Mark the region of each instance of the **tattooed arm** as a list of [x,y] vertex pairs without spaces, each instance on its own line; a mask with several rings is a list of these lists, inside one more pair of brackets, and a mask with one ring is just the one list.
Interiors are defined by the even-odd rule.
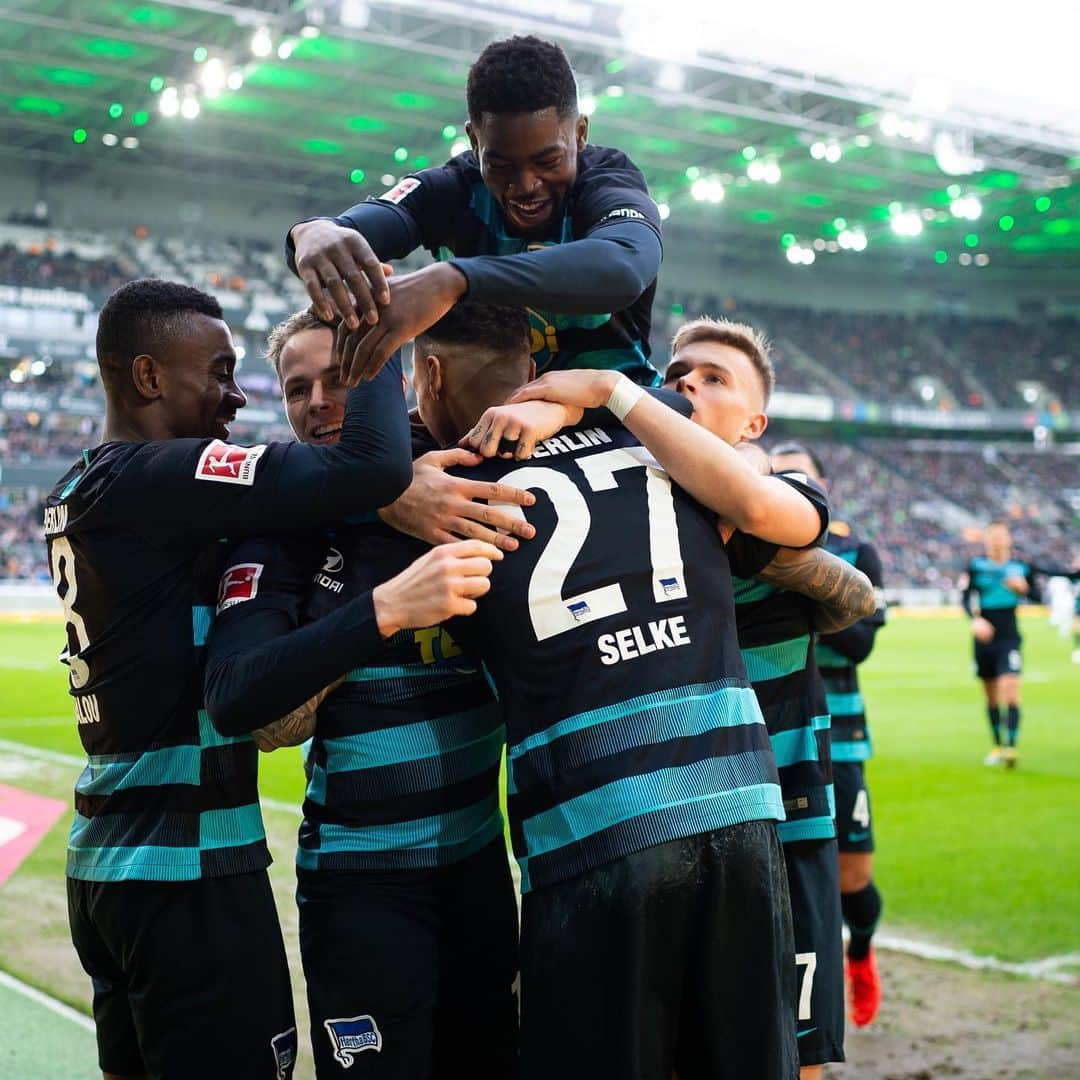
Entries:
[[781,548],[770,563],[754,576],[769,584],[803,594],[815,601],[811,614],[811,626],[818,633],[835,633],[872,614],[876,606],[873,586],[867,576],[843,560],[821,548],[801,549]]
[[251,734],[259,750],[269,752],[282,747],[300,745],[313,736],[315,730],[317,710],[325,698],[345,680],[339,678],[303,704],[277,720],[261,728],[253,730]]

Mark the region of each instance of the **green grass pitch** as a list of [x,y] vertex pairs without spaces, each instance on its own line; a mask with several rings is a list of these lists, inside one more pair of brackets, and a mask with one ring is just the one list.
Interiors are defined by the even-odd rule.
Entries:
[[[1024,697],[1018,769],[1010,773],[981,765],[989,741],[979,686],[971,673],[970,640],[965,620],[958,616],[898,615],[883,629],[862,677],[876,754],[868,767],[876,839],[875,876],[885,900],[884,925],[892,931],[1018,962],[1080,950],[1080,846],[1077,842],[1080,769],[1080,666],[1069,663],[1070,642],[1060,640],[1036,612],[1024,619]],[[0,623],[0,739],[69,754],[81,753],[61,669],[55,661],[63,631],[58,624]],[[265,797],[297,803],[303,790],[298,752],[285,751],[262,758],[261,789]],[[19,873],[63,875],[63,834],[69,820],[64,818]],[[291,862],[291,851],[276,851],[279,866]],[[34,932],[34,913],[27,911],[25,932]]]

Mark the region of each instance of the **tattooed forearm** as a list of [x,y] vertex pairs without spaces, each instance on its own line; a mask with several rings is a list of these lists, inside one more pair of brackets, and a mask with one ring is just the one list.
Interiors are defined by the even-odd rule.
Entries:
[[812,608],[811,625],[818,633],[832,633],[844,629],[875,611],[874,588],[866,575],[838,557],[820,548],[794,550],[782,548],[771,563],[756,576],[768,584],[798,592],[818,602]]
[[277,720],[252,732],[253,738],[259,750],[269,752],[282,747],[300,745],[314,734],[318,708],[327,695],[344,681],[343,678],[335,681],[303,704]]

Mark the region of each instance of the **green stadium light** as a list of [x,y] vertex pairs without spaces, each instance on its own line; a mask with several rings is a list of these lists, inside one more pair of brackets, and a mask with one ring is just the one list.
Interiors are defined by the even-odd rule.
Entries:
[[626,66],[626,60],[619,58],[614,58],[606,63],[605,67],[606,73],[614,75],[620,73]]
[[789,232],[783,234],[780,239],[780,246],[786,249],[790,247],[796,243],[796,236]]
[[979,238],[977,234],[969,233],[964,238],[965,245],[970,248],[978,247],[979,242]]
[[88,136],[86,130],[82,128],[75,128],[72,134],[73,141],[77,144],[82,144],[86,142]]
[[196,63],[201,63],[205,62],[208,56],[208,50],[204,47],[200,46],[195,48],[193,52],[193,58]]
[[747,146],[742,149],[741,154],[744,160],[749,161],[747,162],[754,160],[757,156],[757,149],[753,146]]
[[164,78],[156,75],[149,80],[149,87],[151,91],[155,93],[159,92],[164,88],[165,82]]
[[1010,215],[1004,215],[999,218],[998,225],[1001,230],[1007,232],[1012,230],[1016,220]]
[[1050,209],[1051,203],[1050,197],[1044,195],[1039,197],[1035,201],[1035,209],[1039,212],[1045,212]]
[[685,171],[686,179],[692,181],[701,177],[701,170],[696,166],[690,166]]
[[109,105],[108,114],[112,119],[118,119],[122,116],[124,109],[123,105],[120,103],[114,102]]
[[457,137],[457,129],[455,125],[447,124],[442,130],[442,136],[444,140],[451,141]]
[[430,163],[430,158],[425,155],[419,155],[414,160],[414,167],[418,169],[423,169],[429,167]]
[[405,162],[409,155],[407,148],[403,147],[399,147],[393,152],[393,157],[396,162],[401,163]]
[[148,113],[144,110],[137,110],[132,117],[132,124],[135,126],[144,126],[148,121]]
[[365,181],[366,177],[365,171],[359,168],[355,168],[350,172],[349,177],[350,181],[354,184],[361,184]]
[[833,226],[837,231],[841,231],[847,228],[847,221],[842,217],[836,217],[833,222]]
[[679,303],[674,303],[671,308],[671,314],[680,316],[684,314],[684,306]]
[[942,265],[946,264],[948,260],[948,254],[944,249],[939,249],[934,252],[934,260],[937,264]]

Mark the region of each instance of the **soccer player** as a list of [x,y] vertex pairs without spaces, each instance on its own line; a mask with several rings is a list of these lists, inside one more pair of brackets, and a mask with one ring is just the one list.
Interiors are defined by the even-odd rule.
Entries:
[[[988,766],[1002,763],[1008,768],[1014,768],[1018,760],[1017,741],[1020,718],[1021,637],[1016,617],[1017,603],[1035,591],[1035,573],[1053,573],[1012,557],[1011,533],[1005,521],[992,521],[984,532],[986,555],[973,558],[965,573],[962,594],[963,607],[972,620],[976,674],[984,686],[993,746],[985,761]],[[1007,708],[1004,746],[1002,741],[1001,704]]]
[[[648,386],[660,381],[648,358],[651,310],[662,253],[659,215],[641,173],[621,151],[588,144],[588,119],[579,112],[575,77],[560,46],[530,36],[511,38],[488,45],[469,71],[467,90],[469,150],[443,165],[403,176],[390,190],[331,219],[322,218],[294,225],[288,237],[288,261],[303,280],[317,310],[327,319],[335,307],[354,332],[341,348],[342,376],[347,385],[379,368],[394,350],[431,325],[466,293],[471,301],[525,306],[531,321],[531,352],[538,370],[579,367],[613,368]],[[421,246],[441,261],[419,271],[387,282],[379,260],[399,259]]]
[[[825,684],[830,715],[842,914],[850,932],[846,964],[851,996],[852,1018],[858,1028],[871,1023],[881,1003],[881,987],[871,940],[882,911],[882,900],[872,876],[874,844],[869,794],[864,765],[872,750],[862,697],[858,683],[857,666],[869,656],[886,615],[880,558],[872,544],[858,537],[847,522],[832,521],[826,541],[827,549],[865,573],[875,588],[876,606],[873,613],[845,630],[820,636],[816,649],[817,663]],[[824,485],[828,484],[819,456],[799,443],[785,443],[772,449],[773,468],[801,469]]]
[[[329,1077],[356,1066],[349,1075],[410,1080],[457,1076],[466,1038],[470,1080],[511,1080],[516,1070],[517,909],[507,858],[497,784],[505,737],[504,722],[480,671],[439,624],[408,622],[399,630],[383,625],[377,647],[358,634],[344,634],[340,620],[370,607],[388,578],[411,575],[410,563],[429,549],[377,522],[340,521],[329,535],[249,538],[232,550],[224,582],[249,565],[259,566],[259,594],[239,598],[218,616],[208,647],[206,708],[222,730],[248,731],[346,675],[318,706],[317,722],[290,735],[288,742],[315,732],[297,861],[300,938],[317,1074]],[[333,333],[306,311],[287,320],[271,334],[269,356],[279,376],[290,423],[301,442],[337,441],[347,398],[333,356]],[[473,323],[482,350],[497,351],[529,333],[524,311],[518,324]],[[467,481],[478,495],[507,503],[514,495],[505,486]],[[464,451],[452,450],[455,461],[478,460]],[[487,578],[471,579],[483,590]]]
[[[798,1067],[794,1027],[795,974],[783,862],[772,821],[782,814],[773,754],[738,651],[728,565],[753,574],[775,550],[737,532],[724,552],[715,516],[687,497],[689,491],[742,528],[794,547],[812,543],[822,530],[824,507],[799,480],[760,476],[729,447],[613,371],[556,372],[534,385],[538,398],[557,383],[574,426],[537,444],[528,463],[494,456],[478,474],[534,490],[538,503],[527,511],[538,537],[494,569],[491,592],[453,633],[482,656],[500,696],[508,726],[509,822],[523,881],[521,1066],[526,1079],[555,1076],[669,1080],[673,1067],[683,1080],[708,1077],[795,1077]],[[527,344],[483,366],[476,360],[465,312],[457,310],[417,340],[414,376],[421,416],[438,441],[449,444],[470,428],[469,445],[496,454],[502,432],[514,456],[529,453],[532,440],[490,405],[503,399],[529,371]],[[603,403],[628,426],[619,428],[606,414],[580,414]],[[736,428],[745,421],[735,400],[728,405]]]
[[[67,861],[69,915],[73,941],[93,985],[100,1067],[108,1075],[279,1079],[291,1075],[297,1044],[286,956],[265,868],[270,862],[256,793],[256,748],[249,737],[222,735],[202,709],[203,653],[218,588],[222,537],[329,521],[342,513],[368,511],[396,499],[409,482],[409,434],[398,363],[350,396],[339,442],[335,446],[227,445],[228,425],[246,400],[234,380],[235,352],[218,301],[194,288],[146,279],[119,288],[100,310],[96,351],[107,400],[102,444],[84,452],[46,499],[45,533],[52,573],[65,613],[70,690],[88,763],[77,782]],[[224,586],[225,601],[258,593],[258,573],[242,567]]]

